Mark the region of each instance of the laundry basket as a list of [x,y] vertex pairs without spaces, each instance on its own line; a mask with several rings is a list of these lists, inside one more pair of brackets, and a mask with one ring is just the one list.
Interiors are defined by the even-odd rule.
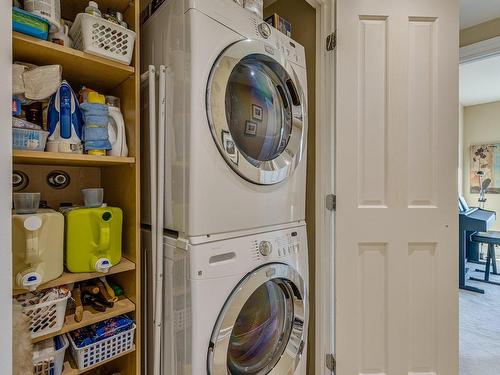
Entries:
[[84,13],[77,14],[77,16],[69,34],[73,41],[73,48],[89,53],[130,65],[133,53],[136,33],[122,26],[98,17]]
[[83,370],[99,363],[110,359],[120,354],[132,349],[134,341],[134,335],[136,326],[134,323],[129,330],[121,332],[115,335],[105,339],[80,348],[78,348],[70,334],[67,334],[70,344],[70,349],[74,360],[79,370]]
[[61,375],[63,370],[64,358],[66,350],[69,344],[69,342],[65,335],[62,335],[50,340],[60,340],[60,348],[55,350],[51,352],[44,353],[33,357],[34,375]]
[[28,306],[23,305],[23,312],[28,318],[32,338],[36,338],[48,334],[59,331],[62,327],[64,323],[67,302],[71,295],[69,289],[64,296],[58,299]]

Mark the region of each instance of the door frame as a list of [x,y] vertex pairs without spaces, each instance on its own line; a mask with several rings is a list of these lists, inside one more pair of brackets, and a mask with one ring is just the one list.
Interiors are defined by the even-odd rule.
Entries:
[[[0,238],[2,238],[2,261],[0,265],[0,317],[0,331],[2,335],[0,339],[0,362],[2,363],[3,373],[12,374],[12,286],[11,211],[12,145],[10,127],[5,126],[0,129],[0,191],[2,195],[0,202]],[[0,109],[0,118],[6,122],[11,121],[11,113],[10,104],[12,96],[11,84],[12,80],[11,72],[12,60],[12,36],[11,5],[7,2],[1,2],[0,7],[0,25],[1,30],[0,37],[0,50],[7,51],[0,56],[0,73],[3,84],[0,90],[0,102],[3,103]]]
[[[335,51],[326,51],[326,41],[328,36],[335,31],[336,23],[335,0],[304,0],[316,9],[316,154],[316,162],[315,217],[316,221],[315,236],[315,264],[316,268],[315,279],[315,333],[314,374],[319,375],[325,375],[330,373],[326,366],[326,355],[334,353],[335,322],[334,317],[334,212],[326,209],[326,195],[334,193],[334,173],[335,161],[334,157],[335,129]],[[313,367],[309,363],[307,368]]]

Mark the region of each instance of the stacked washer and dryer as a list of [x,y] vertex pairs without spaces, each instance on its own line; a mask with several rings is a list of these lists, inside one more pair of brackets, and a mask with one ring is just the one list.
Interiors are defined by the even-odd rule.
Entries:
[[143,25],[141,60],[144,85],[142,100],[142,167],[143,247],[145,256],[146,278],[144,282],[147,297],[144,314],[147,333],[144,342],[145,374],[235,375],[288,374],[305,375],[308,319],[308,260],[305,215],[307,109],[305,49],[230,0],[167,0]]

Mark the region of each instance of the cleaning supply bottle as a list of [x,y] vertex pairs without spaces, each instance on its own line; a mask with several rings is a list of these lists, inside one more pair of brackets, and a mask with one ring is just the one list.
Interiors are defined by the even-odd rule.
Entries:
[[82,141],[83,120],[77,98],[70,85],[65,81],[63,81],[56,92],[50,99],[47,114],[47,123],[49,134],[47,145],[47,151],[53,152],[76,153],[83,153]]
[[61,26],[59,30],[59,31],[52,33],[49,34],[49,38],[51,42],[64,46],[72,48],[72,41],[70,37],[69,36],[69,28],[67,24],[66,25],[62,19],[61,21]]
[[126,140],[126,136],[124,120],[123,116],[120,110],[120,102],[119,98],[112,96],[106,96],[106,103],[108,106],[109,119],[108,132],[109,140],[111,144],[111,149],[108,154],[112,156],[120,156],[124,157],[128,156],[128,148]]
[[50,209],[40,209],[32,214],[22,214],[15,212],[12,216],[12,239],[13,261],[13,283],[16,287],[30,290],[34,290],[41,284],[57,278],[63,273],[64,219],[62,214]]
[[100,272],[104,273],[108,272],[109,268],[119,263],[121,259],[122,249],[122,230],[123,214],[121,208],[111,207],[98,207],[94,208],[77,208],[61,209],[66,216],[65,256],[66,266],[70,272]]
[[85,13],[90,14],[97,17],[102,17],[101,12],[98,7],[98,4],[94,1],[89,1],[89,5],[85,8]]

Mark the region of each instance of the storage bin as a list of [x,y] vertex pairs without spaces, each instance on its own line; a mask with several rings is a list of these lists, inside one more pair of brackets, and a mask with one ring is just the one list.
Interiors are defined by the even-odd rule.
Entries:
[[14,149],[25,150],[40,151],[44,151],[48,136],[48,132],[40,130],[25,129],[17,128],[13,128],[13,135],[12,140]]
[[110,359],[133,348],[134,338],[136,325],[134,324],[131,329],[117,334],[108,338],[80,348],[77,347],[70,334],[66,335],[70,343],[70,349],[74,360],[77,365],[79,370],[83,370],[99,363]]
[[130,65],[132,58],[136,33],[124,27],[99,17],[84,13],[77,14],[77,16],[69,34],[73,41],[73,48],[123,63]]
[[13,7],[12,18],[12,25],[13,31],[19,32],[28,35],[44,40],[48,39],[49,28],[50,26],[49,22],[43,18],[34,14],[28,12],[19,8]]
[[23,312],[29,319],[29,324],[32,338],[36,338],[41,336],[59,331],[62,327],[64,323],[67,302],[71,295],[71,292],[67,291],[65,296],[55,300],[29,306],[23,306]]
[[69,342],[65,335],[61,335],[53,339],[55,340],[59,339],[61,343],[61,347],[49,353],[46,353],[33,357],[34,375],[61,375],[63,369],[65,352],[69,344]]

